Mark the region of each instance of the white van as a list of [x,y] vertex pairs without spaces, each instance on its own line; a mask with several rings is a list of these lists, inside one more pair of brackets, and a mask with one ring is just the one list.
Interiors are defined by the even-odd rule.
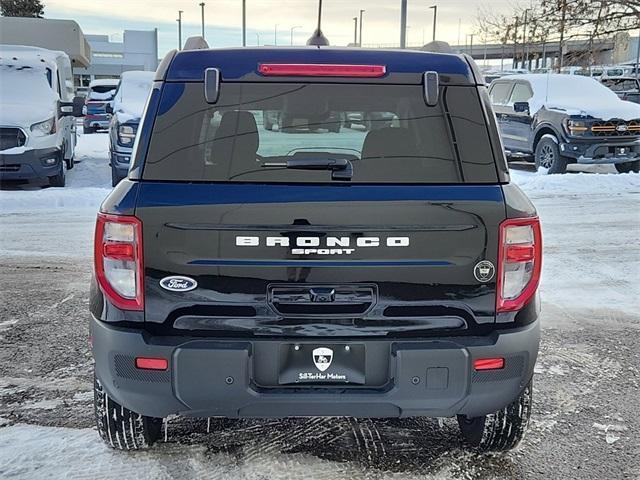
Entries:
[[73,168],[76,142],[76,128],[74,116],[82,116],[83,98],[74,97],[73,77],[69,57],[63,52],[27,46],[0,45],[0,142],[0,180],[44,180],[55,186],[65,186],[65,170]]

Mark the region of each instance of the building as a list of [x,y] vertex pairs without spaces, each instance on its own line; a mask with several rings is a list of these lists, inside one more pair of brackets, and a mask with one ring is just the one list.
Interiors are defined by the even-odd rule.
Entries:
[[32,46],[65,52],[70,58],[72,66],[86,68],[91,62],[91,48],[79,25],[74,20],[66,20],[35,18],[11,17],[0,17],[0,44]]
[[125,30],[121,42],[113,41],[106,35],[85,35],[91,47],[91,61],[89,66],[85,68],[73,68],[75,86],[87,87],[90,81],[95,79],[118,78],[123,71],[136,70],[156,71],[158,63],[158,48],[157,29],[147,31]]

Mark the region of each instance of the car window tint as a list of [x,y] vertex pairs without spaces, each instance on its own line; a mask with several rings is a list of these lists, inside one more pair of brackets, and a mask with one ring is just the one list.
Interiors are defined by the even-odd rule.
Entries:
[[[167,99],[167,106],[155,119],[151,141],[143,172],[143,179],[154,180],[237,182],[313,183],[330,181],[330,172],[267,167],[294,159],[348,159],[353,165],[352,183],[437,183],[496,182],[497,176],[486,125],[476,87],[444,87],[441,92],[441,103],[431,108],[425,104],[422,87],[414,85],[322,84],[228,82],[223,86],[216,104],[206,104],[202,84],[192,83],[169,87],[162,96]],[[171,88],[180,93],[172,99]]]
[[503,105],[507,103],[507,98],[509,93],[511,89],[511,82],[500,82],[492,85],[490,92],[490,96],[492,104],[497,105]]

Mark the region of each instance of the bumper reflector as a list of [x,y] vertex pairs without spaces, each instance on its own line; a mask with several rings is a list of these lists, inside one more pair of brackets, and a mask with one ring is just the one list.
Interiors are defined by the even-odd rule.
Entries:
[[156,358],[139,357],[135,358],[135,367],[139,369],[154,370],[168,370],[168,360],[161,358]]
[[478,359],[474,360],[474,370],[478,371],[491,370],[495,370],[504,368],[504,358],[486,358],[484,359]]

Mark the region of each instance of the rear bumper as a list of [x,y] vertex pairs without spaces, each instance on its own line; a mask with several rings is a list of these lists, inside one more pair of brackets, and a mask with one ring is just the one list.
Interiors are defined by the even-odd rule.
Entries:
[[565,143],[560,143],[560,148],[562,155],[574,158],[579,164],[606,164],[623,163],[631,161],[640,160],[640,140],[633,139],[625,140],[610,141],[604,140],[593,143],[581,143],[577,142]]
[[[61,150],[56,147],[51,148],[33,149],[28,149],[21,153],[15,154],[0,154],[0,180],[44,180],[58,173],[61,160]],[[48,166],[43,163],[44,160],[49,158],[56,158],[56,162]]]
[[[539,322],[518,329],[498,331],[486,337],[455,337],[419,340],[356,340],[365,344],[367,353],[385,351],[383,362],[389,373],[386,384],[376,387],[313,386],[293,387],[278,386],[266,388],[256,385],[255,380],[260,371],[278,369],[278,355],[270,355],[283,343],[320,343],[306,339],[286,340],[238,340],[174,337],[154,337],[140,330],[116,328],[92,318],[91,327],[96,373],[110,397],[122,405],[136,412],[155,417],[165,417],[170,414],[204,417],[213,416],[230,417],[346,416],[363,417],[398,417],[421,416],[446,417],[458,414],[477,416],[496,411],[514,400],[532,376],[539,345]],[[136,370],[134,363],[135,356],[158,357],[169,359],[169,369],[165,371]],[[506,365],[502,370],[475,372],[472,368],[473,359],[504,356]]]

